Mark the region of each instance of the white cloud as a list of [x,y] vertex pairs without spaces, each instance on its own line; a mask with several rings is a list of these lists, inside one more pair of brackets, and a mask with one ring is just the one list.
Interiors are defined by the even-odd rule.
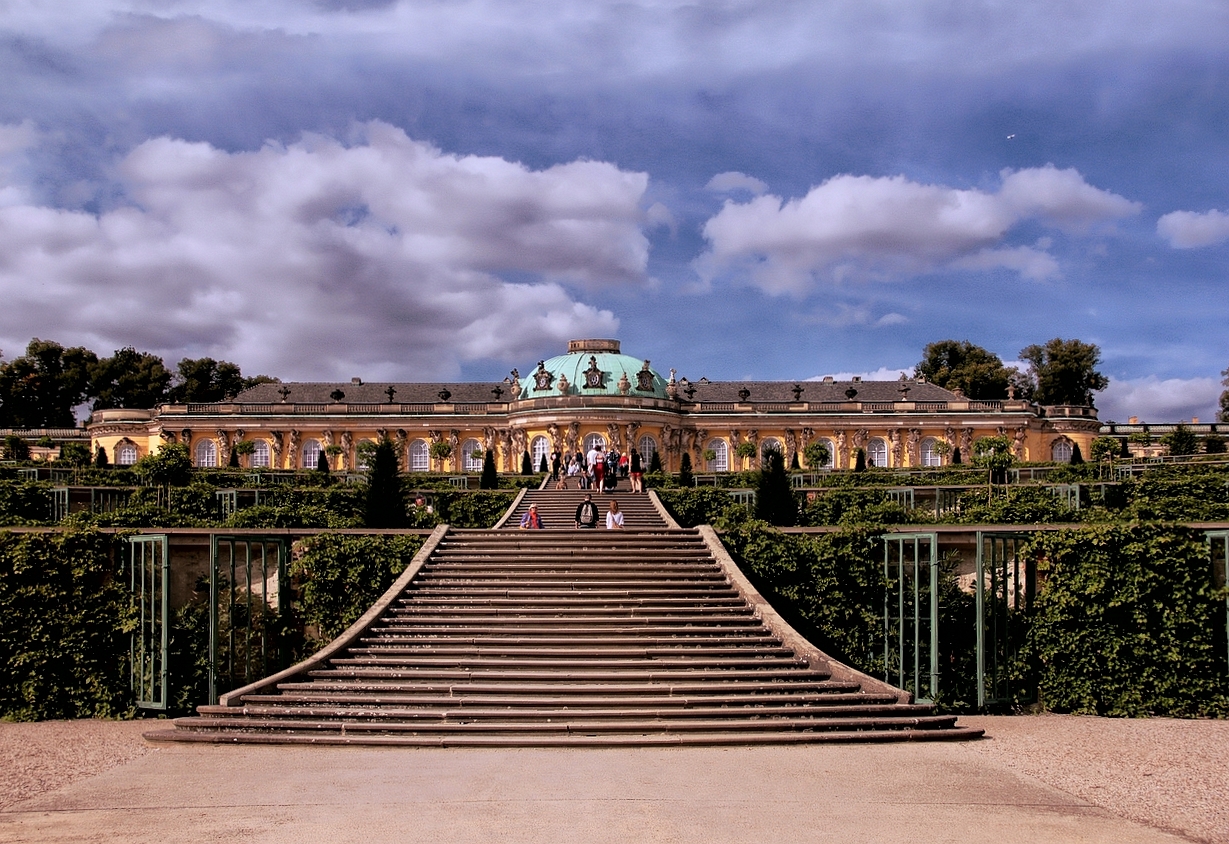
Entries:
[[1000,266],[1013,269],[1030,278],[1049,278],[1058,271],[1053,258],[1036,248],[1004,248],[1001,243],[1012,227],[1026,220],[1077,231],[1137,213],[1140,205],[1088,185],[1077,172],[1048,166],[1018,171],[1003,171],[1001,188],[996,193],[916,183],[903,177],[837,176],[810,190],[803,198],[787,200],[768,194],[740,204],[729,200],[702,228],[710,247],[694,265],[705,283],[726,272],[746,272],[752,284],[771,294],[804,294],[822,275],[833,279],[905,276],[949,266],[983,269]]
[[913,367],[904,368],[882,367],[872,371],[831,373],[823,375],[816,375],[804,380],[809,381],[822,381],[824,377],[831,377],[837,381],[848,381],[856,377],[864,381],[898,381],[901,376],[912,377]]
[[1221,389],[1219,378],[1161,379],[1153,376],[1135,379],[1112,379],[1106,390],[1097,394],[1098,415],[1101,419],[1124,423],[1133,415],[1145,422],[1157,423],[1187,421],[1197,416],[1202,423],[1214,421]]
[[446,377],[464,360],[514,357],[574,336],[612,336],[618,325],[612,314],[574,300],[564,284],[594,287],[645,283],[648,243],[640,228],[647,176],[600,162],[579,161],[535,171],[500,158],[450,155],[411,139],[395,127],[375,121],[360,127],[361,139],[347,146],[324,136],[306,136],[298,143],[233,154],[206,144],[161,138],[144,142],[117,164],[127,203],[97,216],[27,203],[0,208],[0,288],[7,304],[0,318],[0,339],[11,346],[24,344],[35,325],[44,334],[106,350],[130,343],[166,354],[209,353],[283,376]]
[[706,190],[719,193],[725,193],[737,191],[746,191],[757,197],[767,191],[768,186],[764,181],[737,171],[728,171],[714,175],[705,186]]
[[1158,219],[1157,226],[1158,234],[1165,238],[1173,248],[1184,249],[1218,245],[1229,240],[1229,214],[1215,209],[1205,212],[1177,211],[1169,213]]

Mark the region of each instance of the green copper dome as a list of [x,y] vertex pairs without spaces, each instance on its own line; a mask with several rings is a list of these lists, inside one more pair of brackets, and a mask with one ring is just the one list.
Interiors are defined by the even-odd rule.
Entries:
[[[649,367],[649,361],[621,354],[619,341],[607,339],[570,340],[568,353],[541,362],[520,379],[520,399],[567,396],[601,395],[614,396],[623,395],[667,399],[666,380]],[[566,381],[566,394],[560,385]]]

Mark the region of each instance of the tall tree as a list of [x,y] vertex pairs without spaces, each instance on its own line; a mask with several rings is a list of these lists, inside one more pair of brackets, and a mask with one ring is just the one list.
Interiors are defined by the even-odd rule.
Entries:
[[119,408],[152,408],[164,401],[172,376],[161,358],[151,353],[139,352],[132,347],[127,347],[115,351],[113,356],[100,359],[91,370],[90,395],[94,396],[93,409]]
[[172,387],[168,391],[168,400],[177,403],[210,403],[231,400],[242,391],[260,383],[280,383],[279,379],[265,375],[259,375],[249,378],[244,377],[238,365],[227,361],[219,361],[207,357],[198,359],[185,358],[178,363]]
[[793,493],[780,450],[768,449],[763,456],[763,465],[757,486],[756,509],[756,517],[778,526],[792,526],[797,522],[798,502]]
[[1021,351],[1020,358],[1029,362],[1031,376],[1036,385],[1034,399],[1042,405],[1068,405],[1093,406],[1093,393],[1106,389],[1109,379],[1096,369],[1100,362],[1100,351],[1097,346],[1073,339],[1054,338],[1043,345],[1030,345]]
[[992,352],[968,341],[944,340],[928,344],[923,351],[923,359],[915,366],[914,375],[949,390],[959,389],[966,397],[976,400],[998,400],[1007,398],[1009,386],[1015,385],[1017,397],[1026,398],[1029,391],[1027,382],[1016,369],[1005,366],[1000,358]]
[[[1229,389],[1227,389],[1221,393],[1219,401],[1219,415],[1218,422],[1229,422]],[[1222,385],[1229,388],[1229,367],[1221,372],[1223,378]]]
[[386,437],[379,441],[371,452],[368,464],[368,478],[365,513],[366,526],[374,528],[394,528],[403,527],[406,520],[406,510],[400,480],[396,446]]
[[56,427],[75,427],[74,408],[83,403],[89,391],[91,368],[98,363],[96,354],[83,347],[66,348],[58,343],[34,338],[29,343],[24,355],[0,366],[0,426],[21,428]]

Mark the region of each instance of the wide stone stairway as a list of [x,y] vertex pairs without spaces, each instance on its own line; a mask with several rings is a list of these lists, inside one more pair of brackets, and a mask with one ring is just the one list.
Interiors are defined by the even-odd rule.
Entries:
[[[400,580],[351,630],[306,662],[258,683],[223,696],[219,705],[198,707],[198,716],[174,720],[174,728],[145,734],[152,740],[227,742],[502,746],[724,744],[965,739],[982,734],[910,701],[906,694],[826,658],[787,626],[734,568],[710,530],[669,529],[648,495],[619,494],[630,524],[644,527],[619,531],[571,529],[574,509],[583,493],[542,491],[530,495],[553,530],[437,530]],[[531,499],[528,495],[504,523],[514,526]],[[603,513],[609,496],[594,495]]]

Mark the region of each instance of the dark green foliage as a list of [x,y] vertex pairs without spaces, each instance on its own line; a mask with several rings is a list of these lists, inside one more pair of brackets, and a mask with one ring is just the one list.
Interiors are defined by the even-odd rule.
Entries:
[[289,573],[301,583],[302,594],[300,608],[303,621],[317,628],[321,644],[330,641],[348,628],[382,595],[410,562],[425,540],[417,535],[365,536],[321,534],[302,541],[302,553],[292,560]]
[[690,528],[700,524],[714,525],[725,522],[739,514],[745,516],[746,509],[733,501],[728,493],[722,490],[707,487],[682,489],[665,489],[657,490],[657,495],[664,505],[681,527]]
[[884,524],[907,524],[910,520],[908,513],[897,503],[890,501],[885,491],[878,489],[839,489],[811,495],[800,512],[799,524],[806,526],[827,526],[841,524],[877,523]]
[[240,462],[239,458],[241,453],[233,448],[230,451],[227,465],[231,468],[240,468]]
[[543,454],[540,460],[538,470],[539,473],[546,473],[550,471],[547,456],[546,454]]
[[94,398],[93,409],[122,408],[152,408],[164,401],[172,376],[161,358],[154,354],[139,352],[131,346],[115,351],[114,356],[100,359],[90,370],[90,393]]
[[91,461],[91,454],[87,444],[75,442],[70,442],[61,446],[58,462],[62,463],[75,467],[84,467],[89,465]]
[[804,449],[804,455],[808,469],[816,470],[826,465],[832,456],[828,447],[825,442],[818,440],[812,440]]
[[183,359],[178,363],[173,385],[168,391],[168,399],[174,403],[209,403],[226,401],[233,398],[244,389],[257,383],[265,383],[277,380],[264,376],[248,379],[243,378],[239,365],[206,357],[199,359]]
[[1106,389],[1110,380],[1095,369],[1100,363],[1100,350],[1096,345],[1074,340],[1055,338],[1042,345],[1031,345],[1020,351],[1020,359],[1029,362],[1031,375],[1036,384],[1034,399],[1041,405],[1070,405],[1093,406],[1093,393]]
[[962,456],[960,447],[954,447],[952,454],[952,461],[951,461],[953,465],[962,465]]
[[105,448],[99,446],[95,455],[94,464],[97,469],[104,469],[108,467],[109,463],[108,457]]
[[789,527],[796,524],[798,516],[798,503],[793,493],[782,455],[776,449],[769,449],[763,457],[764,467],[761,472],[757,487],[756,506],[756,518],[777,526]]
[[853,470],[855,472],[861,473],[866,471],[866,453],[864,449],[859,447],[855,452],[855,464]]
[[659,453],[655,448],[651,455],[647,472],[652,473],[659,474],[663,472],[663,469]]
[[1198,437],[1186,426],[1180,423],[1174,430],[1161,438],[1161,443],[1167,446],[1171,455],[1194,455],[1198,449]]
[[89,530],[54,534],[0,534],[0,717],[22,720],[69,718],[112,717],[129,712],[132,702],[128,687],[127,650],[133,615],[123,580],[112,564],[110,537]]
[[91,369],[97,364],[97,355],[82,347],[66,348],[55,342],[34,338],[29,343],[24,355],[6,363],[0,364],[0,427],[25,428],[70,428],[75,426],[73,409],[85,400],[89,391]]
[[51,516],[50,484],[34,482],[6,480],[0,482],[0,525],[9,526],[29,526],[49,523]]
[[798,452],[794,451],[791,456],[790,469],[792,471],[800,471],[801,469]]
[[196,706],[208,702],[209,622],[207,583],[198,585],[198,594],[204,588],[205,592],[174,611],[168,638],[168,715],[192,715]]
[[376,444],[370,455],[365,507],[365,522],[368,527],[381,528],[398,528],[405,525],[406,509],[401,487],[396,447],[386,436]]
[[1090,451],[1091,457],[1094,462],[1099,462],[1117,455],[1120,450],[1119,440],[1113,437],[1099,436],[1093,440]]
[[[1227,389],[1221,393],[1219,400],[1219,407],[1218,422],[1229,423],[1229,389]],[[1229,388],[1229,368],[1221,372],[1223,378],[1222,385]]]
[[968,341],[945,340],[928,344],[923,351],[924,359],[915,366],[914,374],[949,390],[959,389],[967,398],[978,400],[998,400],[1007,398],[1009,384],[1013,383],[1012,376],[1017,370],[1006,368],[1001,359],[993,353]]
[[458,528],[490,528],[499,520],[515,498],[514,494],[506,491],[448,492],[440,491],[435,497],[438,517],[441,521]]
[[1203,441],[1205,454],[1222,454],[1226,453],[1226,439],[1222,436],[1218,434],[1210,434],[1205,437]]
[[1070,460],[1070,464],[1075,465],[1080,465],[1084,463],[1084,460],[1079,443],[1075,443],[1073,446],[1072,453]]
[[3,458],[7,460],[21,461],[25,461],[29,459],[29,444],[21,437],[11,433],[4,438],[3,453]]
[[522,455],[521,464],[521,474],[527,476],[533,474],[532,460],[528,450],[525,450]]
[[682,487],[694,487],[694,477],[692,473],[692,466],[689,452],[683,452],[680,462],[680,469],[678,475],[678,484]]
[[482,472],[480,480],[479,488],[485,490],[493,490],[498,488],[499,484],[499,480],[495,462],[494,449],[487,449],[484,455]]
[[1164,525],[1120,525],[1038,534],[1026,550],[1046,575],[1046,585],[1036,601],[1028,654],[1038,665],[1042,705],[1056,711],[1116,716],[1229,716],[1229,677],[1225,655],[1225,594],[1213,587],[1207,547],[1200,531]]
[[156,453],[146,455],[136,462],[134,470],[145,484],[165,487],[186,485],[192,476],[191,460],[187,446],[181,443],[164,444]]
[[330,470],[330,466],[328,456],[325,450],[321,449],[318,454],[315,469],[318,472],[325,475],[329,474]]

